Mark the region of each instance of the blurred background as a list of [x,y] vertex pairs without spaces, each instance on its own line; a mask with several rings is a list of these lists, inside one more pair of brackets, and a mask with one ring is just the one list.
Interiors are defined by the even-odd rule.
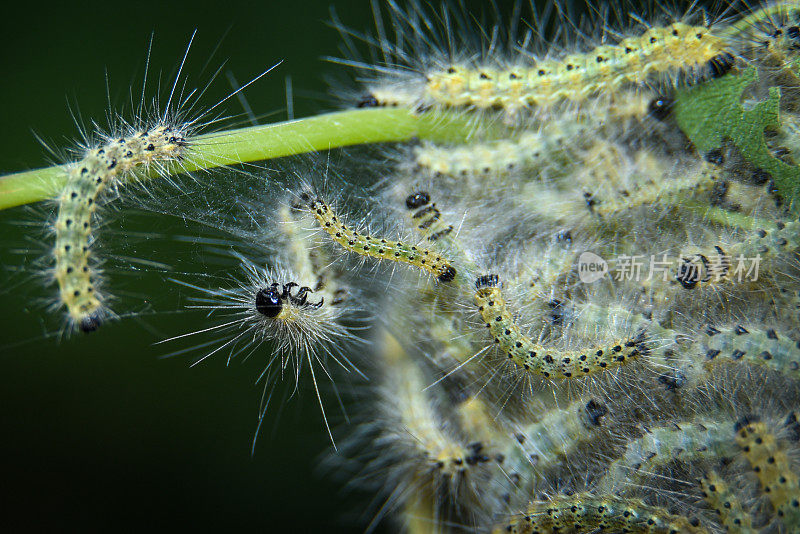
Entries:
[[[198,314],[187,314],[177,286],[165,287],[165,276],[115,270],[109,259],[110,288],[120,296],[121,311],[147,311],[105,326],[95,333],[58,339],[59,316],[44,309],[56,291],[40,278],[52,242],[40,227],[50,208],[31,207],[0,211],[0,477],[5,495],[0,502],[0,529],[25,532],[36,527],[78,527],[88,530],[236,529],[362,532],[370,518],[366,505],[373,496],[343,490],[346,474],[317,467],[332,450],[308,379],[289,402],[273,404],[251,456],[262,386],[255,383],[266,359],[227,362],[223,353],[191,368],[197,353],[164,358],[173,349],[153,342],[197,327]],[[232,91],[225,74],[229,70],[242,84],[282,59],[284,63],[245,92],[247,101],[263,123],[286,119],[285,77],[292,75],[295,115],[301,117],[337,107],[323,78],[341,68],[319,60],[322,55],[337,55],[338,33],[325,25],[332,3],[345,23],[357,29],[371,28],[372,14],[368,1],[313,0],[297,2],[266,2],[16,3],[16,14],[0,17],[3,117],[0,132],[0,171],[5,173],[45,166],[49,157],[32,132],[56,147],[71,146],[77,130],[69,111],[104,125],[108,91],[113,107],[129,110],[130,93],[139,94],[149,38],[154,34],[149,80],[170,83],[193,30],[198,31],[186,71],[190,83],[201,86],[225,59],[226,65],[201,102],[209,106]],[[169,216],[125,213],[112,217],[105,235],[117,242],[116,256],[148,257],[154,252],[163,262],[184,265],[195,259],[171,241],[173,236],[203,236],[204,229]],[[230,114],[242,113],[241,103],[233,99],[223,108]],[[328,389],[331,418],[344,424]],[[291,394],[294,380],[286,378],[283,395]],[[343,437],[353,430],[339,425],[337,435]],[[172,301],[150,305],[156,295]]]

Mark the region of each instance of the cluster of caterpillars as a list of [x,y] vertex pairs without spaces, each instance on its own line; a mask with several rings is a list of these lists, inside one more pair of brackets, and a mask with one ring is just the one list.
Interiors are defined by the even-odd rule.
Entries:
[[[755,66],[764,84],[783,84],[788,62],[775,69],[777,56],[800,59],[796,51],[798,8],[787,1],[713,24],[682,21],[648,28],[575,53],[515,54],[494,58],[479,52],[435,55],[416,62],[411,43],[459,42],[450,25],[434,36],[435,17],[422,20],[422,7],[409,13],[394,5],[387,8],[394,27],[423,34],[421,41],[372,41],[384,56],[406,66],[368,83],[360,106],[400,106],[415,114],[454,113],[469,117],[476,128],[468,141],[446,145],[426,141],[390,150],[393,167],[383,173],[381,205],[394,207],[409,235],[459,274],[443,284],[441,265],[394,259],[434,275],[434,283],[419,285],[401,280],[401,296],[385,300],[387,332],[380,385],[383,416],[369,445],[368,472],[388,468],[382,486],[399,522],[414,533],[424,524],[445,532],[463,528],[504,532],[793,532],[797,529],[798,427],[791,422],[800,401],[800,350],[797,318],[786,311],[799,291],[798,220],[763,169],[754,167],[732,145],[699,154],[676,124],[676,90],[707,84]],[[315,198],[309,204],[322,228],[351,253],[386,260],[371,241],[343,226],[327,204]],[[787,146],[767,146],[780,160],[794,162],[788,130],[767,137]]]

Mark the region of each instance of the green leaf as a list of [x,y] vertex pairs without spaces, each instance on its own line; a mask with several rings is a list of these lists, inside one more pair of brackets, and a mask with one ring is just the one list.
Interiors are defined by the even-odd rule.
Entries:
[[730,140],[748,162],[771,174],[778,190],[791,207],[798,206],[797,200],[800,196],[800,168],[783,162],[773,156],[766,143],[764,130],[777,130],[780,125],[779,105],[781,89],[771,86],[768,99],[745,108],[742,104],[742,94],[745,88],[758,80],[756,69],[750,68],[738,75],[730,74],[702,85],[678,91],[676,97],[675,114],[678,125],[700,152],[704,153],[720,147],[725,139]]

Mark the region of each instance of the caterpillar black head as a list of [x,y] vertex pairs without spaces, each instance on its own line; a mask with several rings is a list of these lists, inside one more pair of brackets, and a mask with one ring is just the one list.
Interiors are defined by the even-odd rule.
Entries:
[[439,282],[449,282],[455,279],[457,272],[455,268],[450,265],[445,265],[441,271],[437,278]]
[[499,276],[495,274],[486,274],[488,275],[483,275],[477,278],[475,285],[477,289],[480,289],[488,287],[497,287],[499,284]]
[[273,318],[280,314],[283,308],[283,301],[281,293],[278,289],[277,284],[272,285],[259,291],[256,296],[255,302],[256,310],[261,314],[269,318]]
[[707,62],[708,75],[712,78],[718,78],[723,76],[731,70],[735,64],[736,60],[734,56],[728,53],[724,53],[716,56]]
[[648,111],[651,116],[657,120],[663,121],[669,118],[674,102],[672,99],[665,97],[656,97],[648,104]]
[[370,93],[365,95],[358,101],[357,106],[359,108],[365,108],[380,107],[381,103],[378,100],[373,94]]
[[97,313],[93,313],[83,318],[78,325],[80,330],[85,333],[95,332],[101,325],[102,321],[100,317]]
[[428,192],[423,191],[413,193],[406,198],[406,205],[409,210],[412,210],[418,208],[427,204],[430,202],[430,196]]
[[284,285],[280,291],[278,283],[273,283],[266,288],[262,289],[257,293],[255,301],[256,309],[260,314],[270,318],[274,318],[278,316],[283,309],[284,304],[289,303],[297,307],[312,308],[319,308],[324,304],[324,298],[316,303],[311,303],[307,301],[308,294],[312,292],[311,288],[303,286],[292,295],[292,289],[299,286],[296,282],[291,282]]

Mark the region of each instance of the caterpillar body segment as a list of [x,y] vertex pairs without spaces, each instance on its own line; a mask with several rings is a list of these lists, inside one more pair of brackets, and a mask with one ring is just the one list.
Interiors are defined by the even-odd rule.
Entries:
[[780,222],[766,229],[759,228],[749,233],[739,242],[729,246],[715,245],[712,251],[683,256],[683,265],[678,269],[677,280],[688,289],[693,289],[696,285],[708,282],[716,283],[734,280],[740,273],[739,263],[748,259],[758,260],[759,272],[768,272],[772,262],[781,257],[794,253],[800,245],[800,221]]
[[658,476],[658,472],[672,462],[688,463],[700,460],[708,461],[720,458],[732,458],[738,453],[736,445],[730,438],[735,423],[731,421],[719,422],[707,419],[701,419],[694,421],[688,421],[661,427],[649,428],[642,436],[630,440],[626,446],[623,454],[609,465],[608,472],[597,486],[609,492],[626,482],[635,484],[649,476]]
[[[394,472],[397,478],[388,477],[399,488],[410,486],[434,496],[445,496],[462,505],[486,495],[486,488],[480,487],[495,468],[494,464],[503,460],[490,452],[491,443],[467,442],[460,436],[456,426],[436,408],[441,401],[441,391],[426,388],[430,383],[422,368],[406,353],[395,339],[387,334],[385,338],[384,359],[387,364],[381,387],[383,418],[379,444],[386,447],[378,461]],[[402,494],[397,497],[407,501],[414,499],[414,495]],[[397,487],[388,487],[388,491],[396,491]]]
[[609,406],[601,400],[593,398],[581,398],[562,408],[551,409],[537,421],[523,426],[516,427],[514,431],[515,445],[508,453],[508,466],[515,466],[515,471],[523,473],[533,470],[538,475],[557,472],[567,464],[575,464],[577,455],[587,455],[586,448],[592,449],[592,455],[605,447],[608,436],[606,420],[609,416]]
[[800,525],[800,478],[795,467],[791,462],[787,453],[787,446],[773,433],[764,421],[749,421],[745,419],[736,425],[735,440],[759,481],[762,490],[771,503],[780,522],[790,531]]
[[513,140],[505,140],[452,147],[442,146],[426,143],[414,150],[415,162],[416,166],[433,174],[455,177],[482,176],[492,177],[498,174],[511,172],[518,169],[544,164],[549,154],[549,147],[542,135],[535,132],[527,132]]
[[510,521],[494,530],[495,534],[506,532],[517,534],[575,532],[582,533],[599,532],[625,532],[638,534],[643,533],[653,534],[708,533],[708,530],[686,517],[669,513],[666,509],[646,504],[639,499],[619,497],[614,495],[598,495],[591,493],[577,493],[572,495],[559,495],[544,501],[532,501],[524,512],[516,516]]
[[719,520],[726,532],[745,534],[755,534],[759,531],[752,526],[752,518],[744,508],[739,498],[729,485],[717,472],[712,470],[705,474],[699,481],[702,494],[708,506],[716,512]]

